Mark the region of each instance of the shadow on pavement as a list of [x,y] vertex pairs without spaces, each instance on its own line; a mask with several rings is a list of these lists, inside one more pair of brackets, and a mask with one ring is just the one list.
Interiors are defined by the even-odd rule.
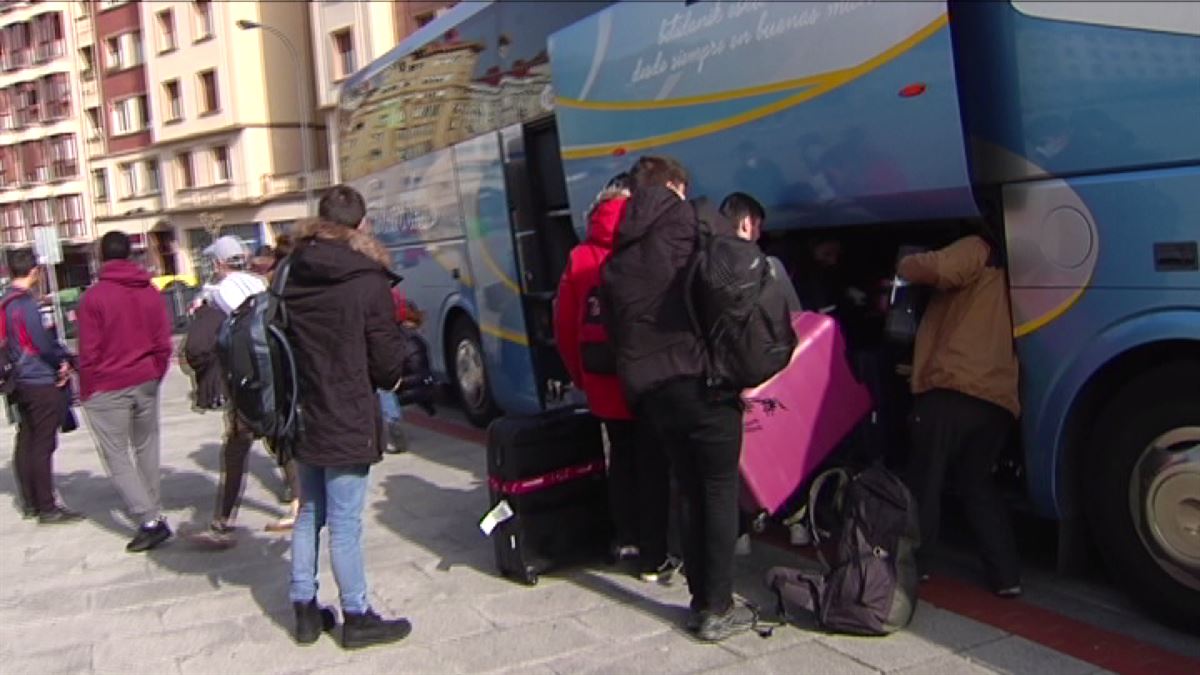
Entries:
[[[244,480],[255,479],[271,494],[280,495],[285,487],[282,471],[277,468],[274,460],[261,447],[257,440],[247,456],[247,464]],[[189,458],[201,468],[217,476],[222,476],[222,445],[218,443],[205,443],[189,454]],[[280,517],[287,504],[282,504],[278,507],[265,505],[262,501],[245,499],[245,485],[244,482],[238,508],[249,506],[273,518]],[[214,505],[218,496],[214,487]]]
[[[230,549],[213,550],[200,547],[186,540],[186,524],[171,523],[176,530],[174,537],[162,546],[145,554],[158,566],[175,574],[205,577],[215,591],[230,586],[247,588],[262,611],[285,631],[291,631],[291,608],[287,593],[290,575],[290,564],[284,555],[290,548],[290,539],[247,536],[246,530],[240,528],[236,534],[238,545]],[[135,533],[113,498],[115,494],[107,476],[78,471],[58,477],[58,484],[65,495],[73,496],[75,505],[109,503],[109,508],[82,509],[90,521],[119,536],[114,546],[123,546]],[[217,483],[207,474],[163,467],[160,486],[165,510],[197,508],[207,524],[211,501],[197,507],[197,496],[204,495],[209,501],[216,495]],[[268,511],[269,507],[253,502],[256,507]]]

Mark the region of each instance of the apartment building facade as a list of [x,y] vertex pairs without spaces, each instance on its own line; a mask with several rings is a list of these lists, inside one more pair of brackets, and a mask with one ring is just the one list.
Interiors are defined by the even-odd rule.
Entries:
[[[88,114],[105,132],[89,178],[97,214],[97,233],[120,229],[132,235],[156,274],[204,277],[208,271],[201,252],[216,237],[233,233],[253,248],[269,243],[310,212],[303,193],[307,183],[316,191],[328,184],[325,136],[311,102],[303,100],[299,78],[308,78],[307,91],[313,90],[308,14],[304,2],[214,2],[210,0],[138,2],[91,1],[97,55],[104,72],[99,93],[99,110]],[[305,125],[314,149],[307,175],[300,147]],[[293,59],[284,39],[295,49],[300,62]]]
[[310,3],[317,103],[322,115],[322,122],[328,136],[331,178],[335,182],[342,180],[339,156],[347,154],[338,137],[337,106],[341,83],[356,71],[387,52],[409,35],[430,22],[458,2],[421,0],[390,2],[354,2],[347,0],[325,0]]
[[[13,2],[0,2],[0,243],[5,251],[32,246],[38,228],[54,228],[62,244],[63,262],[56,268],[59,287],[84,285],[89,278],[93,263],[90,201],[87,197],[87,166],[84,150],[79,62],[75,58],[77,46],[75,27],[84,7],[78,2]],[[0,256],[0,277],[7,277],[7,254]]]

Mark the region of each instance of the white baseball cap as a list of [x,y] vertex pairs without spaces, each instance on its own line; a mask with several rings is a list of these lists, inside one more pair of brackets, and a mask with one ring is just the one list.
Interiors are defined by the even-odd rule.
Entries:
[[203,250],[203,254],[216,259],[221,262],[227,262],[237,258],[248,259],[250,256],[250,250],[244,245],[240,239],[232,235],[227,235],[219,238],[209,246]]

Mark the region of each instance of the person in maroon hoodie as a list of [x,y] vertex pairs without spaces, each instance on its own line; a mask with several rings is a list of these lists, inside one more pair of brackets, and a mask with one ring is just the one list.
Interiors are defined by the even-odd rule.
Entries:
[[147,551],[165,542],[172,534],[162,513],[160,494],[159,384],[167,372],[172,354],[171,331],[165,303],[151,283],[150,276],[143,268],[129,260],[131,245],[128,235],[115,230],[104,235],[99,243],[102,266],[99,281],[84,294],[78,312],[80,389],[83,407],[102,462],[139,530],[126,548],[130,552]]
[[609,479],[612,516],[616,531],[615,551],[617,559],[637,558],[640,578],[653,582],[673,573],[678,564],[668,556],[669,466],[666,458],[631,413],[615,371],[615,357],[608,339],[599,294],[601,268],[612,253],[618,225],[624,216],[626,203],[630,195],[631,181],[627,174],[620,174],[609,181],[590,210],[586,240],[572,250],[559,285],[554,314],[555,342],[572,381],[583,390],[592,413],[603,422],[610,444]]

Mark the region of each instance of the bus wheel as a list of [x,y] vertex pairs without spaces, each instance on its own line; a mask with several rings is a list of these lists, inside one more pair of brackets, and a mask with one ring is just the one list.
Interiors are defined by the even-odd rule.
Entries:
[[1086,486],[1093,533],[1114,578],[1120,581],[1131,594],[1166,618],[1192,627],[1200,623],[1200,360],[1167,363],[1143,373],[1127,385],[1102,409],[1093,442],[1100,453],[1088,463],[1087,473],[1097,480]]
[[450,348],[448,361],[456,394],[469,421],[479,427],[484,427],[500,413],[491,395],[478,329],[469,320],[459,319],[453,326],[449,343]]

